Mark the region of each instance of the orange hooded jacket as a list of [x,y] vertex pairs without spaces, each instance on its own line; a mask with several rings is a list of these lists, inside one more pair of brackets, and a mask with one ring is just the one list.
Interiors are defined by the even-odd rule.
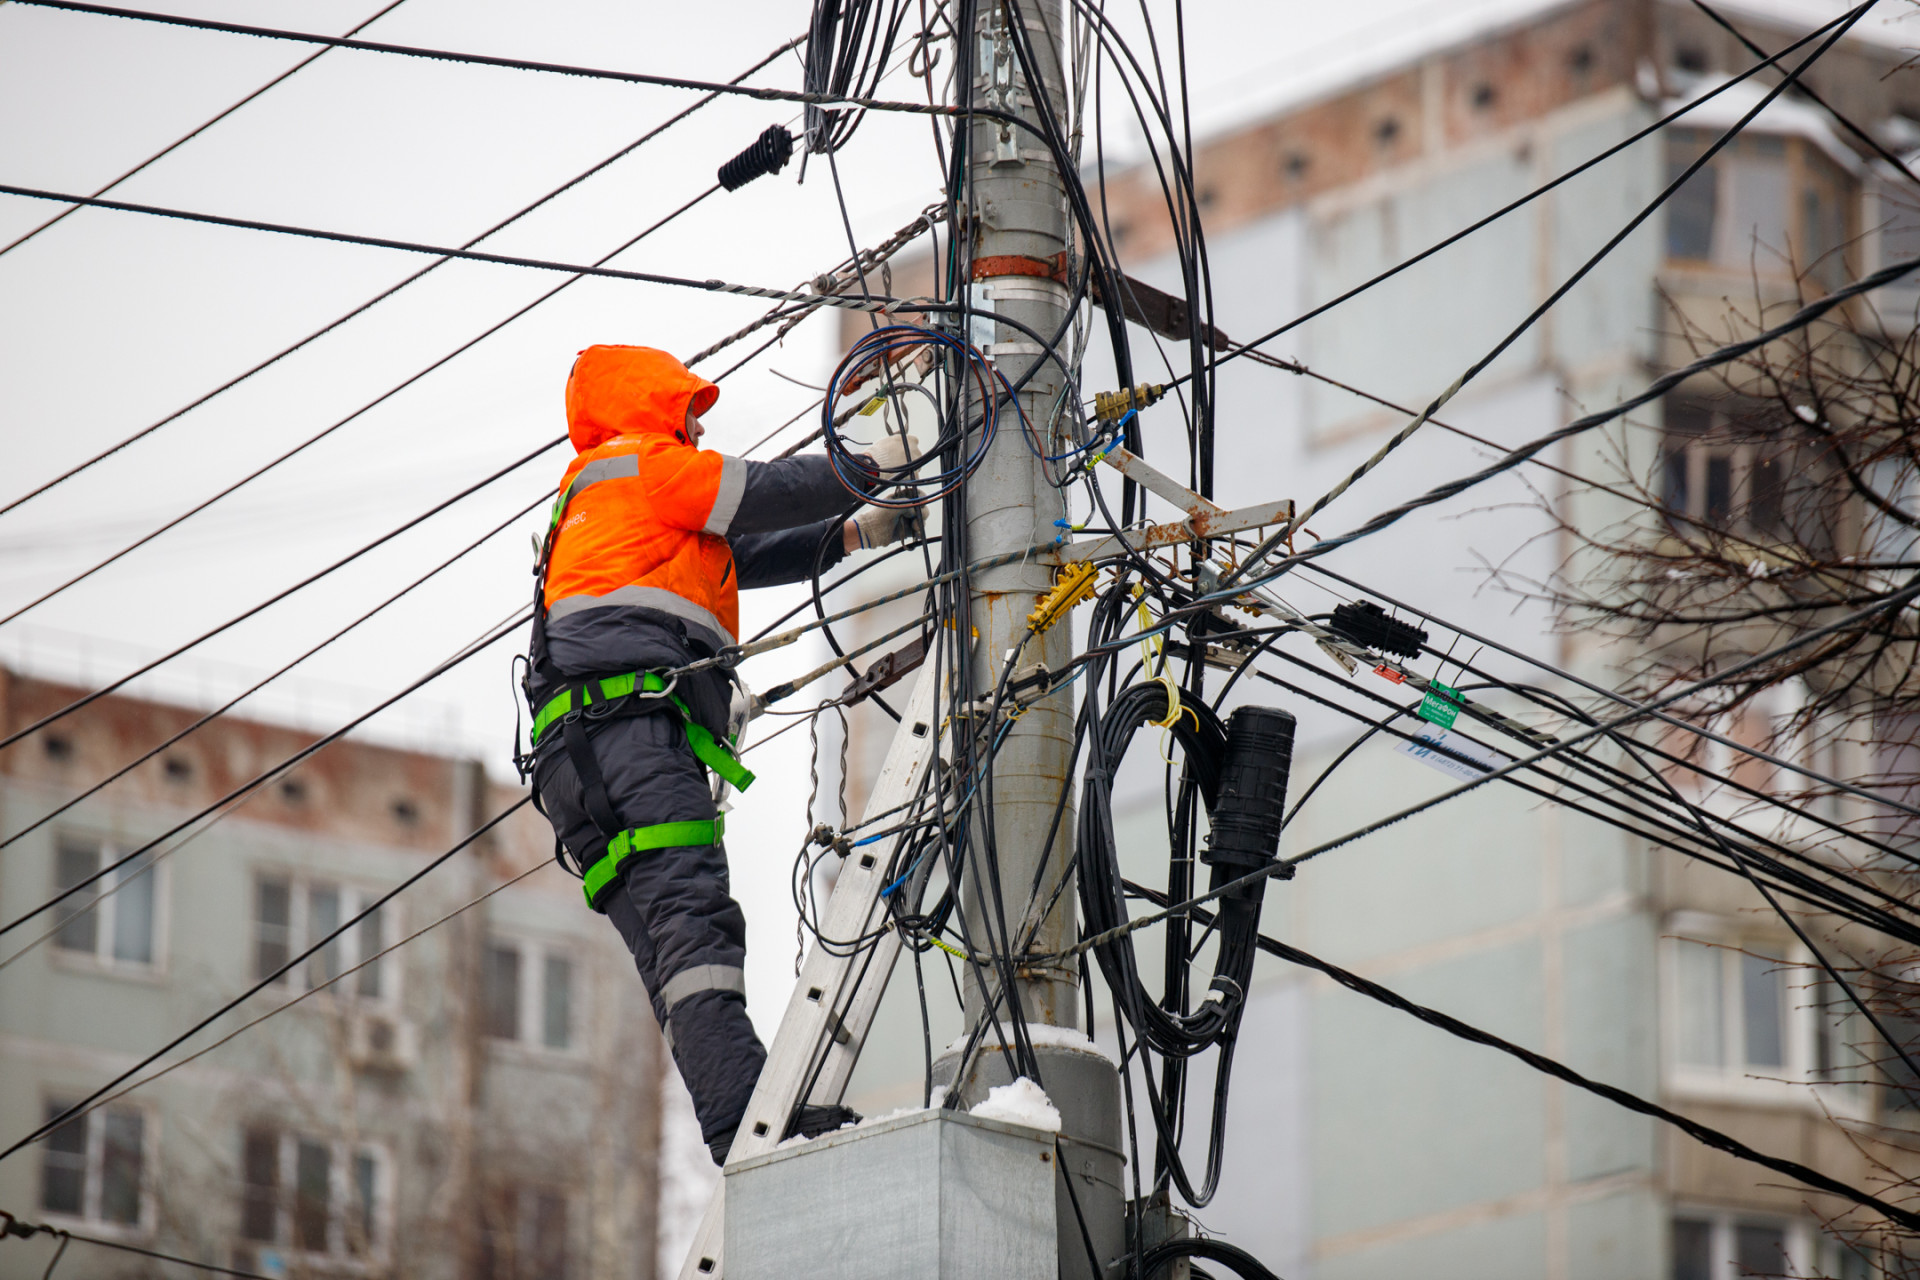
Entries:
[[723,643],[735,643],[738,630],[738,585],[727,534],[747,485],[744,461],[695,447],[684,430],[688,405],[702,413],[718,399],[719,387],[692,373],[668,353],[647,347],[595,345],[579,353],[567,385],[566,406],[570,438],[578,454],[559,484],[543,598],[549,622],[594,607],[635,606],[656,610],[713,630]]

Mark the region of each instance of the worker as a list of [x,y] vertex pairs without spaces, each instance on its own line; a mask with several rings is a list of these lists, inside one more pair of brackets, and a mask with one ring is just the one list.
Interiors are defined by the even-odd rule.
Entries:
[[[744,789],[752,777],[732,754],[747,711],[744,691],[725,669],[672,672],[738,643],[738,589],[798,582],[854,550],[898,541],[912,525],[912,511],[866,506],[845,519],[856,500],[823,453],[756,462],[700,449],[701,418],[720,391],[665,352],[645,347],[595,345],[578,354],[565,391],[568,431],[577,456],[565,471],[541,556],[526,691],[534,716],[531,774],[535,798],[557,834],[556,857],[582,877],[588,905],[609,918],[631,952],[716,1164],[723,1164],[766,1057],[746,1012],[744,978],[745,920],[730,892],[719,797],[726,786]],[[889,436],[862,456],[853,480],[864,494],[907,478],[912,438]],[[788,1132],[814,1136],[855,1117],[842,1106],[804,1107]]]

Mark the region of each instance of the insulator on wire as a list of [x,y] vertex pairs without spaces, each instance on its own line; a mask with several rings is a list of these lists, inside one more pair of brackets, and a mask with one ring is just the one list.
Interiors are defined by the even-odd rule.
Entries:
[[792,157],[794,137],[784,126],[775,125],[767,128],[755,142],[720,167],[717,174],[720,185],[729,192],[736,190],[758,177],[778,173]]
[[1429,639],[1428,633],[1408,623],[1392,618],[1377,604],[1365,600],[1352,604],[1340,604],[1334,611],[1329,629],[1357,645],[1376,652],[1409,659],[1417,657],[1423,644]]

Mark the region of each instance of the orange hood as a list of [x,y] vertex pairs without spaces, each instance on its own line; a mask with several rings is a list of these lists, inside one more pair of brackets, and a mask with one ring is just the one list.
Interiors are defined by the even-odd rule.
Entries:
[[579,353],[566,388],[566,408],[570,439],[577,453],[584,453],[616,437],[655,434],[675,435],[687,444],[684,429],[687,407],[691,401],[698,417],[718,399],[719,387],[696,375],[668,353],[647,347],[596,344]]

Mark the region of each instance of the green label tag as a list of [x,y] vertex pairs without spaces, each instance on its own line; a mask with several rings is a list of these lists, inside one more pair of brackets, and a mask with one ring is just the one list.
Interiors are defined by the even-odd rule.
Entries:
[[1445,729],[1453,726],[1460,712],[1459,695],[1454,689],[1436,680],[1430,683],[1417,710],[1420,717]]

